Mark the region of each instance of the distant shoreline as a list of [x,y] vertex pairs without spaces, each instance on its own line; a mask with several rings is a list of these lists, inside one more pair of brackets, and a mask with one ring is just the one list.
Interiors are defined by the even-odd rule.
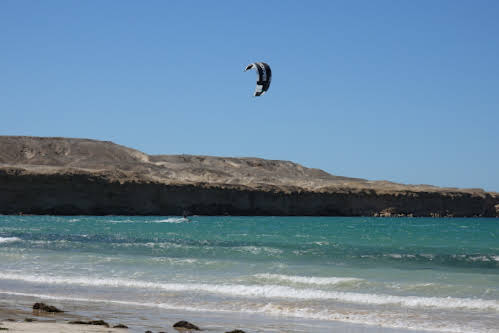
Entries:
[[184,155],[161,155],[151,156],[135,150],[108,142],[82,139],[22,137],[0,136],[0,214],[85,215],[181,215],[186,211],[195,215],[282,216],[360,216],[469,217],[499,217],[499,194],[478,189],[441,188],[428,185],[406,185],[383,181],[374,181],[330,175],[322,170],[307,168],[288,161],[277,161],[254,158],[231,158]]
[[431,217],[499,217],[499,199],[488,193],[446,192],[403,192],[381,193],[371,190],[353,190],[349,189],[326,192],[313,192],[296,189],[284,191],[278,188],[254,189],[237,185],[196,184],[174,185],[126,180],[122,182],[111,180],[104,176],[86,173],[69,174],[65,173],[49,175],[26,173],[20,169],[0,170],[0,214],[13,215],[25,214],[44,215],[181,215],[186,210],[195,215],[270,216],[379,216],[392,217],[396,216]]
[[[499,218],[499,216],[429,216],[397,215],[384,215],[366,216],[362,215],[358,216],[347,216],[325,215],[239,215],[219,214],[209,215],[197,214],[192,216],[209,217],[290,217],[303,218],[307,217],[316,218],[370,218],[391,219],[396,218],[433,219],[469,219],[473,218],[482,219],[494,219]],[[127,215],[119,214],[26,214],[22,213],[2,214],[0,212],[0,216],[15,216],[36,217],[45,216],[76,217],[80,216],[89,217],[159,217],[182,217],[181,215],[173,214],[158,215],[154,214]]]

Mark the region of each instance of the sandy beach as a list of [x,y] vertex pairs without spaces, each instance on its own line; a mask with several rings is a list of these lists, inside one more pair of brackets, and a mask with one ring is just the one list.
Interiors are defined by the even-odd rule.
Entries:
[[52,313],[25,308],[21,301],[17,307],[10,307],[0,306],[0,331],[33,333],[48,332],[60,333],[67,332],[126,332],[127,328],[116,328],[99,325],[92,325],[70,324],[71,321],[82,320],[82,317],[68,313]]
[[[216,317],[189,311],[178,312],[170,311],[144,313],[142,317],[132,319],[128,312],[130,309],[123,308],[119,311],[112,309],[106,313],[102,306],[96,305],[90,307],[86,304],[72,302],[50,301],[46,304],[54,304],[63,309],[71,310],[59,313],[48,313],[43,311],[33,310],[31,305],[34,300],[41,301],[46,300],[20,296],[7,296],[0,299],[0,329],[9,332],[16,332],[37,333],[48,332],[52,333],[115,332],[141,333],[149,331],[154,333],[165,332],[196,332],[196,330],[175,329],[172,324],[183,318],[199,326],[200,330],[212,333],[243,332],[247,333],[264,332],[296,332],[319,333],[333,332],[346,333],[433,333],[426,330],[398,329],[366,325],[358,325],[339,322],[329,322],[317,321],[312,331],[309,325],[300,330],[289,331],[285,325],[294,319],[281,317],[272,322],[262,323],[261,328],[254,328],[255,323],[250,320],[230,314]],[[89,321],[92,320],[104,320],[110,326],[71,324],[69,322],[78,321]],[[163,325],[158,325],[158,320],[152,320],[152,316],[159,318]],[[128,328],[118,328],[112,327],[121,324]],[[262,319],[255,316],[252,320],[257,322]],[[127,315],[130,319],[127,322]]]

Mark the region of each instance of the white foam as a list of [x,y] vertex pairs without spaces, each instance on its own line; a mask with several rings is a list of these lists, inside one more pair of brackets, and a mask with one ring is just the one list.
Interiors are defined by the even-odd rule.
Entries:
[[318,277],[296,276],[291,276],[279,274],[256,274],[254,276],[260,279],[269,280],[275,280],[288,282],[305,284],[322,285],[336,285],[346,283],[362,281],[363,280],[358,278],[344,277]]
[[63,284],[102,287],[118,287],[148,289],[156,289],[174,292],[195,292],[219,294],[235,297],[264,298],[287,298],[305,300],[331,300],[348,303],[382,305],[396,305],[411,308],[470,309],[479,310],[490,310],[499,311],[499,301],[479,299],[447,297],[433,297],[399,296],[380,294],[364,294],[360,293],[327,291],[312,289],[298,289],[285,286],[271,285],[212,284],[198,283],[167,283],[140,281],[116,278],[61,277],[19,274],[11,273],[0,273],[0,279],[23,281],[31,283],[56,284]]
[[172,264],[177,264],[181,265],[190,264],[198,264],[202,263],[200,260],[192,258],[178,258],[160,257],[155,257],[150,259],[151,261]]
[[275,255],[281,254],[284,252],[281,250],[276,248],[261,246],[241,246],[239,247],[234,247],[233,249],[234,251],[243,252],[247,252],[256,255],[264,253],[266,254]]
[[63,240],[37,240],[27,241],[31,244],[38,245],[43,245],[60,244],[65,244],[70,242],[70,241],[62,239]]
[[16,242],[21,241],[21,239],[17,237],[0,237],[0,244],[3,244]]
[[172,217],[170,218],[156,220],[146,221],[144,222],[149,223],[181,223],[187,222],[191,221],[187,218],[182,217],[178,218]]
[[387,254],[386,256],[387,256],[394,259],[399,259],[403,258],[403,255],[395,253],[391,254]]
[[460,260],[475,262],[486,262],[499,261],[499,256],[478,255],[470,255],[461,254],[457,255],[452,255],[452,258]]
[[169,218],[161,219],[145,220],[145,221],[129,219],[117,220],[110,220],[106,222],[115,223],[137,223],[141,224],[146,223],[180,223],[189,222],[191,221],[187,218],[181,217],[171,217]]
[[341,311],[321,310],[305,308],[295,308],[278,304],[269,303],[253,311],[250,310],[245,312],[252,312],[268,314],[278,316],[285,316],[319,320],[338,321],[359,324],[393,328],[424,330],[435,332],[470,333],[493,333],[488,329],[479,329],[452,322],[436,323],[428,320],[424,317],[420,317],[414,314],[410,317],[396,313],[388,313],[384,312],[380,313],[374,310],[367,312],[349,312]]
[[[174,248],[189,249],[196,248],[195,246],[183,244],[180,244],[172,242],[149,242],[145,243],[113,243],[112,246],[115,247],[136,248],[145,247],[153,249],[156,248],[167,249]],[[209,249],[209,247],[203,247],[203,249]]]

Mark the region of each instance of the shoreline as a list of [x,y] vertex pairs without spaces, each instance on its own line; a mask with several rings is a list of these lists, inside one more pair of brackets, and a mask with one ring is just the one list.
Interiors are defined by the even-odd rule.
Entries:
[[126,332],[126,328],[118,328],[112,327],[120,324],[106,326],[102,325],[89,325],[73,324],[69,322],[76,321],[89,320],[81,315],[65,312],[54,313],[28,308],[24,302],[16,302],[15,306],[6,305],[3,299],[0,305],[0,330],[10,332],[25,332],[30,333],[51,332],[55,333],[72,332],[93,332],[97,333],[104,332]]
[[[269,315],[262,314],[246,316],[240,314],[218,313],[199,313],[195,311],[183,310],[170,310],[149,308],[145,310],[143,315],[136,318],[127,317],[127,311],[140,309],[123,307],[117,311],[110,309],[107,313],[104,308],[110,308],[109,304],[100,303],[90,304],[80,301],[56,300],[39,296],[18,295],[3,291],[4,296],[0,302],[0,328],[7,328],[6,332],[18,332],[37,333],[41,332],[66,333],[73,333],[90,332],[95,333],[114,332],[142,333],[148,331],[155,333],[160,332],[198,332],[194,330],[175,329],[172,324],[182,320],[186,320],[198,326],[203,331],[214,333],[224,333],[239,330],[246,333],[263,332],[296,332],[319,333],[333,332],[352,333],[438,333],[435,331],[408,328],[395,328],[340,322],[342,321],[307,320],[290,317],[273,317]],[[66,312],[54,313],[33,310],[32,305],[36,302],[43,302],[49,305],[54,305]],[[79,321],[104,320],[109,326],[69,324],[69,321]],[[157,318],[165,325],[159,325],[152,323],[151,317]],[[285,328],[290,323],[295,323],[296,329],[291,330]],[[116,328],[112,327],[121,324],[128,328]],[[310,325],[313,321],[314,330],[310,331]],[[256,323],[262,324],[255,328]]]
[[32,333],[39,333],[43,332],[58,333],[76,332],[80,333],[96,333],[125,332],[125,329],[110,328],[92,325],[74,325],[66,323],[52,322],[45,321],[35,322],[0,322],[0,329],[4,328],[8,332],[19,333],[17,332]]
[[[93,332],[97,333],[104,332],[126,332],[126,329],[122,328],[116,328],[97,325],[86,325],[70,324],[69,316],[61,314],[55,314],[34,310],[30,313],[28,310],[16,309],[0,306],[0,330],[10,332],[25,332],[30,333],[51,332],[55,333],[72,332]],[[73,319],[74,320],[81,317],[72,315]]]

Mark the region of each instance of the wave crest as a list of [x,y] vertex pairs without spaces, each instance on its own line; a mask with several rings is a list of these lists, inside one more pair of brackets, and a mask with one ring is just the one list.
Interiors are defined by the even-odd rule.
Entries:
[[361,281],[363,280],[358,278],[344,277],[317,277],[297,276],[293,276],[278,274],[273,274],[265,273],[263,274],[258,274],[254,275],[256,278],[264,280],[274,280],[288,282],[304,284],[323,285],[335,285]]
[[15,242],[21,241],[23,240],[17,237],[0,237],[0,244],[12,243]]
[[185,283],[155,282],[142,281],[114,278],[63,277],[45,276],[31,276],[8,273],[0,273],[0,279],[24,281],[31,283],[62,284],[102,287],[120,287],[146,289],[157,289],[175,292],[186,292],[184,291],[219,294],[235,297],[264,298],[286,298],[304,300],[330,300],[348,303],[382,305],[397,305],[410,308],[420,308],[461,309],[490,310],[499,311],[499,302],[494,300],[447,297],[398,296],[382,294],[367,294],[348,292],[325,291],[312,289],[301,289],[275,285],[252,285],[230,284]]

